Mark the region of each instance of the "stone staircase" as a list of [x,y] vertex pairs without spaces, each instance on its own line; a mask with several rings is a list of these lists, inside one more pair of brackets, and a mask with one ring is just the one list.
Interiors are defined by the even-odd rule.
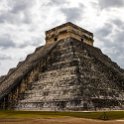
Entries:
[[[66,102],[71,100],[70,98],[74,99],[78,97],[78,89],[80,89],[80,85],[77,85],[76,82],[77,78],[75,74],[73,73],[72,75],[72,73],[75,69],[75,67],[70,67],[72,68],[68,68],[68,72],[66,68],[60,71],[52,71],[45,73],[41,74],[40,77],[41,77],[39,81],[32,83],[31,89],[27,90],[24,95],[24,99],[19,101],[19,104],[18,109],[22,109],[26,110],[33,106],[34,106],[34,109],[38,109],[41,110],[43,109],[48,110],[46,109],[50,110],[52,109],[51,104],[53,104],[53,107],[57,105],[55,104],[61,103],[61,101],[66,101]],[[44,104],[42,105],[40,109],[36,105],[40,103]],[[47,104],[45,103],[49,104],[50,108],[47,108],[43,105]],[[63,76],[63,74],[66,70],[66,72]],[[51,75],[55,75],[52,77],[51,79]],[[68,73],[71,72],[71,74]],[[65,81],[66,79],[66,83]],[[60,109],[59,107],[58,109]],[[57,110],[57,107],[56,108]]]
[[[56,55],[56,59],[55,57],[54,61],[49,64],[47,64],[46,71],[39,74],[39,78],[38,81],[32,83],[30,87],[31,88],[24,92],[24,99],[20,100],[19,101],[18,106],[17,104],[16,109],[21,110],[30,110],[30,108],[33,110],[55,110],[68,109],[72,109],[77,102],[80,96],[80,86],[78,82],[77,75],[77,71],[76,73],[77,67],[76,63],[78,62],[76,58],[74,57],[73,53],[73,49],[69,44],[67,48],[63,47],[66,44],[63,42],[56,47],[55,51],[52,51],[49,60],[54,58],[51,58]],[[80,100],[78,107],[83,105]]]

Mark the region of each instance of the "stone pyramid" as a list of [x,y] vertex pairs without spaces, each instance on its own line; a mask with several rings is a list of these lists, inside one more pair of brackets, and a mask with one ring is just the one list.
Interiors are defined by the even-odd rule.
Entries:
[[124,110],[124,70],[119,67],[116,63],[112,62],[110,58],[103,54],[100,49],[93,47],[93,34],[71,23],[67,23],[46,32],[46,37],[47,45],[37,48],[34,53],[28,56],[25,61],[19,63],[15,69],[11,69],[7,75],[1,80],[0,85],[0,108],[3,109],[27,110],[56,111],[67,111],[100,110],[107,109],[111,110],[118,109]]

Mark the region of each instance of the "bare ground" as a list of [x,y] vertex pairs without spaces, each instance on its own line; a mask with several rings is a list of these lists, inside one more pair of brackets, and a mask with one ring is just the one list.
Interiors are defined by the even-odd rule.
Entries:
[[0,119],[0,124],[124,124],[124,120],[120,120],[104,121],[97,120],[87,119],[80,118],[68,117],[64,117],[62,118],[47,118],[31,119]]

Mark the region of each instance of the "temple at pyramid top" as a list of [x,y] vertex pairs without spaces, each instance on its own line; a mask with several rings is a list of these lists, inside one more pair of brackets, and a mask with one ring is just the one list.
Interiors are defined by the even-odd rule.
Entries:
[[93,37],[93,33],[90,32],[70,22],[69,22],[67,23],[66,23],[62,25],[56,27],[50,30],[46,31],[46,43],[49,44],[50,44],[59,40],[63,40],[69,38],[74,38],[79,41],[83,42],[89,45],[93,46],[93,41],[94,43]]

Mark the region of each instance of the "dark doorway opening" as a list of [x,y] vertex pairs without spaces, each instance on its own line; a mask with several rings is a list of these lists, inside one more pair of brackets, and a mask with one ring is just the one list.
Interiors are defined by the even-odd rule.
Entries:
[[84,42],[84,38],[81,38],[81,41]]
[[55,36],[54,41],[57,41],[59,39],[56,37]]

